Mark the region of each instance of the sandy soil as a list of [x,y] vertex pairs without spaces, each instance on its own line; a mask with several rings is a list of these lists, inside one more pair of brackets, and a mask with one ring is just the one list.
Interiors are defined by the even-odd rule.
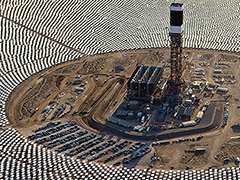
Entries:
[[[24,136],[30,135],[35,128],[48,122],[56,109],[62,104],[70,103],[73,107],[71,113],[61,119],[63,122],[69,119],[75,119],[90,130],[97,131],[90,128],[84,119],[94,116],[103,124],[102,120],[111,115],[119,104],[123,101],[127,91],[126,86],[127,78],[130,77],[136,66],[140,64],[155,66],[165,66],[164,75],[167,78],[169,74],[169,60],[170,54],[169,50],[152,49],[150,50],[140,50],[119,52],[94,56],[84,59],[68,62],[45,70],[38,74],[32,76],[17,87],[12,93],[7,103],[6,109],[7,115],[10,121],[10,126],[17,128]],[[209,83],[223,87],[227,87],[229,91],[227,95],[232,95],[231,99],[223,95],[214,94],[213,97],[207,97],[201,96],[203,102],[217,100],[227,100],[230,102],[229,113],[229,118],[225,127],[204,134],[204,138],[200,141],[178,143],[160,146],[153,148],[150,154],[140,160],[135,166],[141,168],[148,168],[150,161],[149,159],[156,150],[158,160],[153,169],[169,169],[173,166],[176,169],[184,169],[187,167],[195,169],[206,168],[210,166],[223,166],[223,159],[232,156],[240,156],[240,152],[235,149],[240,146],[233,142],[229,142],[231,136],[239,136],[240,132],[233,132],[231,126],[239,123],[240,110],[236,108],[238,103],[234,98],[239,97],[240,77],[240,64],[238,55],[222,52],[199,50],[183,50],[183,65],[185,68],[183,72],[186,82],[193,80],[203,80],[204,77]],[[40,121],[43,116],[42,111],[52,101],[60,103],[43,123]],[[85,88],[83,92],[79,94],[73,91],[80,86],[70,84],[76,80],[77,75],[82,77],[78,78],[83,82]],[[206,147],[206,152],[201,155],[196,155],[192,153],[185,153],[186,149],[196,148],[197,147]],[[213,71],[223,62],[228,64],[227,68],[222,68],[223,72],[219,78],[215,78]],[[196,68],[203,68],[205,75],[202,77],[193,74]],[[73,112],[82,112],[87,114],[81,116],[72,116]],[[225,79],[223,84],[216,82],[216,79]],[[223,154],[222,158],[215,158],[217,154]],[[64,112],[69,110],[70,106],[69,104]],[[122,78],[123,84],[119,83]],[[231,161],[230,165],[235,162]],[[39,76],[43,73],[43,77]],[[113,104],[117,100],[117,104]]]

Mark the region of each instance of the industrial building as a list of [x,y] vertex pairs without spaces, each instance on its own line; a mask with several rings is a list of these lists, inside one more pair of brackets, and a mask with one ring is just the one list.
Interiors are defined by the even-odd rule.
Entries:
[[128,83],[130,97],[150,97],[153,93],[155,89],[157,84],[159,81],[161,77],[163,72],[163,68],[159,67],[147,66],[142,66],[137,66],[129,80]]
[[180,107],[178,112],[177,115],[179,118],[187,118],[188,119],[192,116],[194,109],[190,107]]
[[190,118],[192,116],[194,109],[192,108],[186,108],[183,114],[183,117],[186,118]]

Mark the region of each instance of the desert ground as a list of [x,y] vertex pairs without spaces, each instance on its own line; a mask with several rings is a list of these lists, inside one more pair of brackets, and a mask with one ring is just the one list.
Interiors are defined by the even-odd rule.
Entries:
[[[121,103],[125,101],[128,90],[126,85],[129,78],[137,65],[164,67],[164,71],[163,78],[168,78],[170,71],[170,49],[142,49],[136,50],[116,52],[99,55],[83,57],[75,61],[67,62],[45,70],[28,78],[13,91],[7,103],[6,110],[10,123],[9,127],[14,127],[26,137],[36,134],[35,130],[46,125],[51,122],[55,122],[60,120],[62,124],[72,121],[77,122],[77,130],[70,134],[72,135],[85,129],[90,133],[95,134],[97,138],[102,138],[104,142],[97,142],[96,145],[88,146],[90,150],[109,140],[115,141],[119,144],[127,139],[126,146],[117,149],[116,152],[111,150],[107,155],[94,161],[112,165],[120,161],[117,165],[131,167],[161,169],[205,169],[211,167],[233,166],[240,155],[239,147],[240,143],[238,139],[240,132],[237,125],[235,129],[232,126],[239,124],[240,118],[240,110],[237,109],[239,94],[240,62],[240,56],[236,54],[216,51],[183,49],[183,76],[187,84],[188,83],[198,80],[217,86],[224,87],[229,89],[228,93],[224,95],[214,93],[210,96],[201,92],[200,96],[202,102],[217,102],[214,117],[223,113],[226,102],[229,102],[229,116],[224,128],[222,125],[224,121],[222,114],[220,119],[219,126],[212,130],[201,134],[194,134],[168,139],[163,141],[153,140],[141,140],[124,138],[117,134],[104,131],[104,127],[106,124],[106,118],[112,115]],[[124,159],[130,159],[144,148],[149,149],[150,152],[143,155],[129,163],[123,163]],[[132,154],[124,155],[135,143],[142,143],[146,143],[138,149],[133,150]],[[100,128],[95,128],[89,124],[89,118],[94,118],[95,121],[100,124]],[[52,119],[56,109],[61,109],[60,105],[64,106],[63,112]],[[198,68],[203,68],[205,74],[200,76],[193,72]],[[187,152],[189,150],[195,150],[197,148],[205,148],[205,153]],[[104,162],[107,158],[123,151],[123,154],[118,155],[111,160]],[[222,69],[222,74],[214,74],[214,69]],[[87,151],[87,150],[72,156],[76,158]],[[112,148],[107,147],[95,154],[95,155]],[[42,143],[46,148],[53,141]],[[51,149],[54,151],[64,144],[63,143]],[[84,160],[88,160],[94,155],[91,154]],[[200,140],[196,140],[199,135],[204,136]],[[48,110],[56,104],[52,111]],[[69,149],[61,154],[63,154],[73,149]],[[81,88],[79,93],[76,88]],[[66,137],[62,135],[59,139]],[[50,113],[45,117],[46,112]],[[65,143],[72,143],[72,140]],[[65,131],[62,130],[54,134]],[[158,145],[153,145],[153,143],[158,143]],[[170,130],[171,133],[176,130]],[[36,142],[36,138],[32,141]]]

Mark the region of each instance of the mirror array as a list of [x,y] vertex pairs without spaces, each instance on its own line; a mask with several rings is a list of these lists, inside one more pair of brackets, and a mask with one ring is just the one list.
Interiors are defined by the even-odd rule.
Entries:
[[[0,20],[1,32],[0,47],[1,51],[0,68],[0,126],[4,127],[9,123],[5,113],[5,105],[8,97],[15,87],[32,75],[42,70],[67,61],[78,59],[83,56],[127,49],[158,47],[165,48],[169,47],[169,4],[168,0],[161,1],[155,0],[150,2],[145,0],[140,2],[136,0],[126,1],[117,0],[63,1],[6,0],[1,2]],[[151,171],[134,169],[116,168],[74,160],[51,152],[27,140],[14,129],[9,128],[0,130],[0,140],[1,178],[31,179],[35,177],[57,179],[65,178],[92,179],[99,177],[107,179],[131,179],[135,178],[146,179],[154,179],[158,178],[167,179],[181,178],[208,179],[212,177],[238,179],[239,169],[234,167],[204,171]],[[189,48],[199,48],[239,52],[239,30],[239,2],[235,0],[231,1],[217,0],[203,2],[192,0],[185,3],[184,24],[185,22],[184,47]]]

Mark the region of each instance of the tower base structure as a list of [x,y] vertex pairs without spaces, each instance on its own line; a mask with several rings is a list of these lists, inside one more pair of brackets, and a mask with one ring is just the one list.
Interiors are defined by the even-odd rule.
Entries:
[[171,73],[168,82],[166,90],[167,95],[176,95],[180,93],[182,93],[182,86],[184,83],[184,81],[182,77],[182,39],[183,33],[170,33],[171,41],[171,55],[170,59],[171,67]]

